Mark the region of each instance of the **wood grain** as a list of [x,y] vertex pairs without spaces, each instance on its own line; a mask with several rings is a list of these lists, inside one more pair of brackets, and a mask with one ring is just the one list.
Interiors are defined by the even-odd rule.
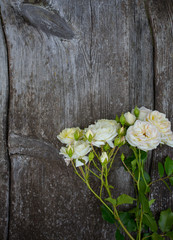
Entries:
[[[45,5],[41,9],[44,13],[49,11],[49,17],[57,13],[70,27],[74,34],[73,38],[63,37],[48,30],[48,21],[45,29],[39,24],[41,18],[37,11],[32,13],[32,19],[24,12],[22,0],[1,0],[2,16],[4,20],[6,37],[8,41],[10,73],[10,101],[9,124],[9,149],[11,161],[11,192],[9,240],[21,239],[26,240],[34,239],[55,240],[82,240],[101,240],[114,239],[114,226],[108,226],[102,219],[100,215],[99,203],[74,174],[71,167],[67,167],[58,154],[60,146],[55,136],[65,127],[78,126],[82,128],[86,127],[97,119],[104,118],[114,119],[116,114],[130,110],[136,105],[144,105],[149,108],[154,108],[154,78],[153,39],[150,23],[143,0],[128,1],[124,0],[64,0],[51,0],[43,1]],[[115,196],[123,192],[133,194],[127,174],[117,160],[110,178],[110,184],[119,186],[118,190],[114,192]],[[35,3],[40,1],[29,1],[29,8],[40,9]],[[34,18],[39,19],[37,24],[32,22]],[[94,188],[98,187],[98,183],[93,181]]]
[[[154,67],[155,75],[155,109],[166,114],[170,121],[173,123],[173,94],[173,73],[172,69],[173,65],[173,30],[172,26],[173,14],[173,4],[171,0],[162,1],[149,1],[148,6],[150,16],[151,20],[151,28],[153,36],[154,44],[154,55],[155,63]],[[152,191],[153,191],[152,198],[158,199],[153,206],[153,210],[158,214],[161,210],[166,209],[169,207],[173,208],[173,193],[169,192],[164,186],[162,182],[153,185]],[[154,152],[152,165],[151,172],[154,180],[158,179],[158,173],[157,166],[159,161],[162,162],[168,154],[171,158],[173,155],[173,149],[169,147],[164,146],[155,151]],[[173,130],[173,124],[172,125]]]
[[9,83],[8,78],[8,74],[7,53],[6,44],[3,31],[1,19],[0,20],[0,73],[0,239],[6,240],[8,234],[9,206],[9,166],[7,150],[7,127],[8,101]]

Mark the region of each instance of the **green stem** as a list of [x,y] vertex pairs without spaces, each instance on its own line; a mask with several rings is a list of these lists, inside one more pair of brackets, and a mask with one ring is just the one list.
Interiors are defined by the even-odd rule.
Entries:
[[98,198],[107,209],[114,215],[116,220],[117,220],[125,232],[129,237],[131,240],[135,240],[128,231],[125,227],[121,221],[119,217],[118,212],[116,208],[114,210],[115,212],[112,211],[107,205],[94,191],[90,186],[88,182],[86,182],[87,185],[90,191],[94,194],[96,198]]
[[100,193],[100,199],[102,195],[103,183],[104,185],[103,176],[103,172],[104,170],[102,166],[101,178],[101,182]]
[[153,235],[148,235],[150,236],[147,236],[141,239],[143,240],[151,237]]
[[[118,147],[113,156],[112,160],[110,162],[109,169],[108,170],[108,174],[110,170],[114,161],[116,155],[119,149],[119,147]],[[111,160],[111,157],[110,158]]]
[[142,224],[142,220],[143,216],[142,205],[141,207],[141,211],[140,220],[139,227],[138,236],[138,240],[141,240],[141,234]]
[[132,173],[126,165],[124,161],[122,161],[123,164],[129,173],[132,177],[135,183],[137,183],[137,181]]
[[167,179],[171,177],[173,177],[173,175],[172,175],[162,178],[156,180],[152,182],[147,186],[149,186],[156,182],[161,181]]
[[92,174],[100,180],[102,179],[90,169],[88,169]]
[[92,144],[91,145],[92,149],[95,155],[98,159],[99,161],[100,159],[100,158],[96,152]]
[[71,160],[73,168],[74,168],[74,171],[81,180],[85,183],[86,183],[85,179],[83,178],[82,177],[77,170],[74,164],[73,160]]

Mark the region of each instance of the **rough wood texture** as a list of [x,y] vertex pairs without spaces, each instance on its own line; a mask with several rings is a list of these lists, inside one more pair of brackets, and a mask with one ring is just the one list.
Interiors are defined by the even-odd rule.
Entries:
[[[173,77],[173,73],[172,69],[173,65],[173,30],[172,26],[173,14],[173,3],[171,0],[163,1],[159,0],[158,2],[154,1],[149,1],[149,11],[151,23],[151,29],[153,36],[155,66],[155,108],[159,111],[165,113],[171,121],[173,124]],[[160,211],[169,207],[173,208],[173,203],[172,205],[173,197],[173,193],[169,192],[163,184],[160,182],[153,185],[152,191],[154,192],[152,197],[158,200],[153,206],[156,213],[160,212]],[[153,180],[158,179],[157,169],[158,161],[162,161],[167,156],[173,157],[173,149],[165,146],[154,152],[152,166],[151,171],[153,176]],[[172,129],[173,127],[172,123]]]
[[[165,108],[165,99],[160,89],[159,84],[171,87],[171,70],[169,65],[166,78],[170,85],[162,77],[154,78],[155,60],[158,64],[157,68],[158,74],[163,74],[159,67],[162,62],[172,64],[170,52],[166,47],[171,44],[161,46],[163,59],[159,60],[160,52],[156,53],[157,49],[153,44],[153,35],[151,28],[151,18],[155,22],[155,17],[161,30],[154,35],[158,45],[162,27],[160,23],[160,10],[155,12],[154,18],[150,17],[149,12],[150,8],[156,9],[156,2],[146,6],[143,0],[130,1],[126,0],[51,0],[41,1],[31,0],[27,1],[17,0],[1,0],[1,10],[5,25],[5,31],[9,49],[10,83],[9,142],[9,149],[11,161],[11,191],[9,240],[29,240],[33,239],[56,240],[109,240],[114,239],[114,229],[104,223],[100,217],[99,203],[85,187],[81,181],[75,176],[71,167],[66,167],[64,162],[58,154],[60,146],[55,136],[64,128],[74,126],[85,127],[96,120],[102,118],[114,119],[117,113],[126,112],[136,105],[144,105],[149,108],[153,108],[155,101],[159,109]],[[119,190],[114,193],[131,192],[129,179],[121,166],[117,162],[110,178],[110,183],[119,185]],[[169,36],[170,26],[164,25]],[[171,95],[171,89],[164,92]],[[153,173],[157,167],[153,164]],[[58,22],[54,23],[54,16]],[[97,183],[93,183],[97,188]],[[170,1],[166,0],[170,5]]]
[[8,223],[9,191],[9,168],[7,152],[7,122],[8,100],[8,75],[7,58],[6,45],[3,32],[1,18],[0,21],[0,239],[6,239],[8,232]]

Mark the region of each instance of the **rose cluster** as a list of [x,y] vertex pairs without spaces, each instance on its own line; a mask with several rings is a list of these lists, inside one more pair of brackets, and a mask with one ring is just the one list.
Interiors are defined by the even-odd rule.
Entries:
[[88,126],[89,127],[83,130],[79,128],[66,128],[56,137],[63,143],[67,146],[60,149],[60,153],[64,156],[65,161],[67,165],[73,160],[75,160],[76,167],[81,166],[89,161],[89,153],[92,153],[94,147],[102,148],[102,154],[99,158],[102,164],[108,159],[108,157],[105,149],[123,145],[127,143],[144,151],[152,150],[156,148],[160,144],[166,144],[169,146],[173,147],[173,134],[171,130],[171,124],[164,114],[157,111],[153,111],[144,107],[139,108],[135,107],[132,111],[122,114],[120,118],[117,115],[116,120],[112,120],[102,119],[97,121],[93,124]]

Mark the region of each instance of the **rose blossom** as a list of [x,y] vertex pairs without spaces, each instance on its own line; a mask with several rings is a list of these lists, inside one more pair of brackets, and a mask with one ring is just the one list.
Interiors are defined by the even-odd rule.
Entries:
[[155,126],[148,122],[137,120],[134,125],[129,127],[126,134],[126,139],[128,143],[132,146],[136,147],[142,150],[146,151],[154,149],[158,146],[161,141],[160,133],[159,132]]
[[76,167],[78,167],[84,165],[79,159],[83,159],[85,162],[86,163],[87,163],[89,159],[88,158],[86,155],[91,151],[91,147],[90,146],[87,142],[83,141],[75,141],[74,146],[73,145],[74,149],[73,158],[76,159]]
[[66,128],[56,137],[63,143],[69,145],[73,143],[75,139],[74,137],[74,133],[77,131],[81,132],[81,130],[78,126],[77,128]]
[[100,158],[101,162],[104,163],[108,162],[108,156],[106,152],[103,152]]
[[[150,112],[151,112],[153,111],[142,106],[143,107],[139,108],[140,114],[139,112],[138,120],[145,121],[147,116]],[[133,115],[134,113],[134,108],[132,111]]]
[[171,130],[170,132],[169,132],[163,137],[162,138],[162,142],[167,145],[171,147],[173,147],[173,134]]
[[64,160],[67,166],[68,166],[71,160],[72,158],[73,160],[73,156],[70,158],[67,153],[67,148],[63,147],[61,147],[60,151],[60,155],[63,155],[64,156]]
[[170,121],[166,118],[166,115],[157,111],[153,111],[147,115],[146,120],[147,121],[156,126],[158,130],[161,134],[161,137],[163,140],[162,142],[164,143],[164,139],[167,138],[168,135],[170,135],[171,129],[171,125]]
[[134,124],[134,123],[136,119],[136,118],[132,113],[128,112],[124,114],[124,116],[126,120],[126,122],[130,125]]
[[90,129],[93,134],[93,138],[91,143],[95,146],[100,147],[106,143],[106,142],[113,148],[114,146],[112,142],[114,138],[118,135],[117,131],[120,127],[120,123],[119,125],[115,120],[111,120],[101,119],[102,120],[98,120],[95,124],[90,125],[85,131],[88,132]]

